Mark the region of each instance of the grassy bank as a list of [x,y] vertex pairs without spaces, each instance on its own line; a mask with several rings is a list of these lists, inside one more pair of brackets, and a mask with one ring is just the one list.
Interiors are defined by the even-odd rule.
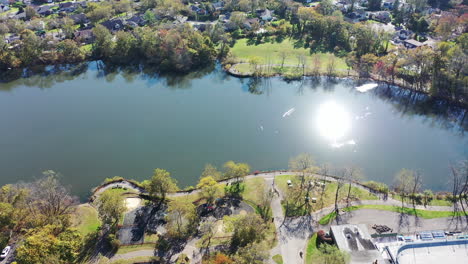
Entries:
[[[388,211],[407,214],[412,215],[416,215],[424,219],[429,219],[449,217],[457,216],[461,216],[465,215],[461,212],[457,213],[450,211],[433,211],[417,209],[409,208],[403,208],[398,206],[384,205],[361,205],[357,206],[353,206],[342,209],[347,212],[352,211],[363,209],[370,209]],[[336,218],[336,212],[331,213],[326,215],[319,220],[319,224],[323,225],[327,225]]]
[[[341,75],[347,72],[347,66],[344,59],[337,57],[331,53],[317,53],[311,54],[309,49],[304,48],[293,40],[285,39],[280,42],[270,42],[258,44],[253,44],[247,39],[239,39],[231,49],[231,53],[236,61],[246,63],[234,65],[234,69],[243,74],[247,74],[252,72],[252,67],[248,62],[254,57],[262,69],[262,72],[273,74],[293,74],[303,70],[297,67],[303,63],[299,63],[301,57],[305,59],[305,69],[306,73],[311,74],[312,70],[312,66],[316,61],[320,61],[320,73],[323,74],[326,72],[328,63],[333,59],[335,62],[335,68],[337,75]],[[283,60],[284,56],[284,66],[282,69]]]
[[84,236],[88,234],[97,230],[100,225],[100,220],[99,222],[98,214],[95,208],[88,204],[85,204],[78,206],[72,216],[72,223],[75,228]]

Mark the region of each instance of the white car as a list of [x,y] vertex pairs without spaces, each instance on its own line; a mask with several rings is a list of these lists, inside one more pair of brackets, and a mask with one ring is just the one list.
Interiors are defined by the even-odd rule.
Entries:
[[9,246],[8,246],[4,248],[0,255],[0,259],[2,259],[6,258],[10,251],[11,251],[11,247]]

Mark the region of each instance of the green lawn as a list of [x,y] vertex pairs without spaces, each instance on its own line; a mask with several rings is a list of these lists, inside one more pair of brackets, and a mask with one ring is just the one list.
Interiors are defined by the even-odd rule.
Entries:
[[277,254],[278,255],[274,255],[272,258],[273,260],[276,264],[283,264],[283,259],[281,255]]
[[[424,210],[409,208],[403,208],[398,206],[384,205],[360,205],[358,206],[353,206],[342,209],[345,211],[351,211],[363,209],[371,209],[388,211],[407,214],[412,215],[417,215],[424,219],[429,219],[449,217],[456,216],[463,216],[462,211],[456,214],[451,211],[432,211]],[[333,212],[327,215],[326,215],[319,220],[319,224],[324,225],[330,223],[336,216],[337,213]]]
[[116,260],[116,261],[109,262],[108,258],[104,257],[103,257],[99,260],[98,264],[132,264],[137,263],[148,262],[154,259],[154,257],[137,257],[129,259]]
[[95,208],[87,204],[77,206],[76,210],[72,216],[72,222],[74,227],[77,228],[80,233],[84,236],[92,232],[96,231],[100,224],[100,221],[98,217],[98,214]]
[[[321,188],[315,187],[312,192],[312,197],[318,198],[316,203],[312,203],[312,207],[314,211],[321,209],[323,201],[323,207],[327,207],[333,205],[335,199],[335,195],[338,185],[336,182],[326,182],[325,192],[322,198],[321,192]],[[299,191],[300,181],[300,176],[292,175],[281,175],[275,177],[275,183],[283,194],[286,194],[288,191]],[[379,198],[371,193],[367,191],[360,188],[355,187],[351,187],[351,197],[358,200],[376,200]],[[348,184],[346,184],[340,189],[339,193],[338,198],[340,202],[344,202],[347,196],[348,190]],[[306,176],[305,182],[307,182],[320,179],[309,176]],[[291,188],[287,186],[287,180],[291,180],[293,184]],[[293,188],[290,190],[288,189]]]
[[[274,64],[276,67],[275,71],[278,72],[282,61],[282,54],[286,53],[284,64],[286,67],[282,70],[293,72],[297,72],[297,66],[299,61],[298,57],[302,56],[306,56],[306,72],[310,72],[315,58],[319,58],[321,72],[325,72],[328,63],[331,59],[335,59],[336,72],[343,72],[347,71],[347,66],[344,60],[330,53],[319,53],[311,54],[309,49],[301,47],[295,47],[295,43],[294,40],[286,39],[281,42],[270,42],[257,45],[253,44],[250,45],[248,39],[239,39],[231,49],[231,53],[235,59],[241,62],[248,62],[252,57],[256,57],[258,60],[260,65],[265,65]],[[252,71],[249,64],[248,64],[234,66],[239,71],[244,73]]]
[[308,240],[307,244],[305,260],[305,263],[309,264],[313,262],[314,255],[317,251],[318,250],[316,244],[317,246],[317,233],[313,233],[315,234]]
[[123,254],[136,251],[143,250],[150,250],[155,249],[155,244],[144,244],[142,245],[136,245],[124,246],[120,246],[116,254]]
[[252,178],[245,181],[245,187],[244,191],[242,195],[244,200],[247,200],[252,202],[256,204],[260,204],[260,202],[261,196],[263,192],[262,192],[265,188],[265,182],[264,178],[258,177],[260,178]]
[[[452,202],[445,200],[432,199],[428,204],[430,206],[452,206],[453,204]],[[397,194],[395,194],[391,197],[396,200],[401,201],[401,196]],[[412,202],[408,199],[405,199],[405,202],[410,203]]]

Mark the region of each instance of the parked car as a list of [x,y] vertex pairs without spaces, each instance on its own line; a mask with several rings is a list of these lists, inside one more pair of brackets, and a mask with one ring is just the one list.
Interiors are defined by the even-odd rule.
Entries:
[[2,251],[0,255],[0,259],[2,259],[6,258],[10,251],[11,251],[11,247],[10,246],[6,246],[8,247],[5,247]]

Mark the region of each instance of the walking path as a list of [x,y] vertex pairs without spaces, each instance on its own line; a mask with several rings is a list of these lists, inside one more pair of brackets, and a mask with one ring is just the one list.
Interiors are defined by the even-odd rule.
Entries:
[[131,259],[139,257],[150,257],[155,256],[155,250],[151,249],[145,249],[147,250],[142,250],[130,252],[122,254],[117,254],[111,257],[109,260],[112,262],[120,260]]
[[[262,177],[266,182],[266,188],[275,190],[275,194],[271,202],[273,221],[276,227],[277,233],[278,245],[271,250],[271,256],[278,254],[282,255],[284,264],[295,264],[304,262],[306,245],[308,240],[315,230],[314,227],[318,227],[317,221],[322,217],[334,211],[334,205],[322,209],[311,214],[311,215],[293,218],[285,218],[281,203],[282,197],[282,193],[274,184],[274,180],[275,176],[286,175],[303,175],[299,172],[287,171],[276,171],[244,176],[248,179]],[[192,239],[187,244],[182,252],[173,256],[173,261],[178,256],[183,253],[192,258],[192,263],[200,263],[202,255],[199,250],[195,245],[197,239]],[[141,193],[145,193],[144,189],[128,181],[121,181],[104,185],[95,191],[94,195],[96,196],[108,189],[119,187],[123,187],[134,190]],[[351,205],[386,205],[401,206],[401,201],[390,198],[386,200],[368,200],[352,202]],[[144,256],[154,256],[155,250],[141,250],[122,254],[116,255],[110,260],[129,259]],[[435,211],[451,211],[453,206],[416,206],[416,209]],[[382,199],[384,195],[359,183],[355,182],[352,186],[369,191],[376,195]],[[196,194],[201,190],[194,190],[168,194],[168,197],[178,197],[190,194]],[[332,182],[336,181],[340,178],[327,175],[309,174],[309,176],[313,176]],[[226,179],[219,182],[229,184],[235,182],[237,179]],[[413,205],[405,203],[404,206],[412,209]],[[340,208],[346,207],[344,204],[340,204]],[[304,253],[300,255],[301,250]]]

